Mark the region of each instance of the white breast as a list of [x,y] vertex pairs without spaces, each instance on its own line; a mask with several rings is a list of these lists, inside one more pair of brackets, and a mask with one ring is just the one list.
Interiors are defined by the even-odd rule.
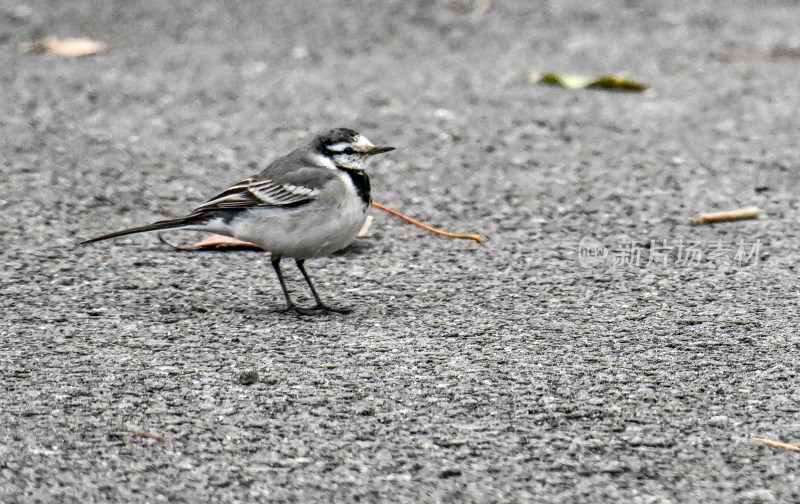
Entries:
[[268,250],[288,258],[307,259],[329,255],[346,247],[355,239],[367,216],[370,206],[364,203],[357,194],[349,178],[345,173],[339,172],[339,176],[328,184],[318,195],[318,199],[308,204],[293,208],[279,208],[263,207],[255,208],[233,219],[228,225],[220,221],[209,223],[208,230],[258,244]]

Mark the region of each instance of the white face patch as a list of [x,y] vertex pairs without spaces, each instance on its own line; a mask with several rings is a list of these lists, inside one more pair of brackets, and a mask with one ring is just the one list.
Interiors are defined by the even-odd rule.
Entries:
[[340,142],[327,146],[328,150],[333,152],[340,153],[346,149],[351,148],[357,152],[363,153],[373,148],[374,146],[367,138],[361,135],[358,135],[353,142]]
[[338,142],[338,143],[327,146],[326,149],[333,152],[339,153],[341,152],[348,147],[351,147],[352,144],[348,142]]
[[313,154],[312,157],[317,165],[327,168],[335,170],[337,165],[332,161],[330,157],[320,154]]

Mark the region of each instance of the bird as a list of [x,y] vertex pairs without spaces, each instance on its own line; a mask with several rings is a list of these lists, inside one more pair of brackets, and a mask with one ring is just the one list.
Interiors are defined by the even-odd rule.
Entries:
[[[206,201],[184,217],[159,221],[146,225],[119,230],[82,241],[81,245],[138,233],[173,230],[187,230],[209,232],[256,244],[270,253],[271,262],[286,300],[286,307],[277,311],[308,315],[322,313],[351,313],[352,309],[327,305],[321,299],[304,265],[306,260],[330,255],[345,248],[353,242],[366,219],[372,202],[370,180],[366,170],[368,159],[375,155],[391,151],[394,147],[376,146],[364,136],[349,128],[339,127],[316,135],[288,154],[274,160],[256,175],[238,182]],[[301,307],[293,302],[280,265],[282,258],[293,258],[317,304],[309,308]]]

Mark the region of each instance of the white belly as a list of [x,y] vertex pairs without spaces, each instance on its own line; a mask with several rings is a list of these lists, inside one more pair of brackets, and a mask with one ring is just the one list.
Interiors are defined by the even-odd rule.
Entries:
[[269,251],[288,258],[305,259],[330,255],[347,247],[355,239],[365,220],[370,207],[354,195],[334,205],[326,205],[318,200],[296,208],[278,208],[260,207],[249,210],[247,214],[238,215],[228,225],[219,221],[208,224],[207,230],[230,236],[259,245]]

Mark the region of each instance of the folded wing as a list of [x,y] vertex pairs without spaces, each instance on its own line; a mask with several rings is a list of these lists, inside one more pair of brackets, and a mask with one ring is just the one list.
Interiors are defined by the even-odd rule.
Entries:
[[303,205],[313,201],[321,189],[289,183],[279,183],[272,180],[249,178],[238,183],[212,198],[202,205],[195,209],[195,213],[199,213],[217,210],[236,210],[257,207],[291,207]]

